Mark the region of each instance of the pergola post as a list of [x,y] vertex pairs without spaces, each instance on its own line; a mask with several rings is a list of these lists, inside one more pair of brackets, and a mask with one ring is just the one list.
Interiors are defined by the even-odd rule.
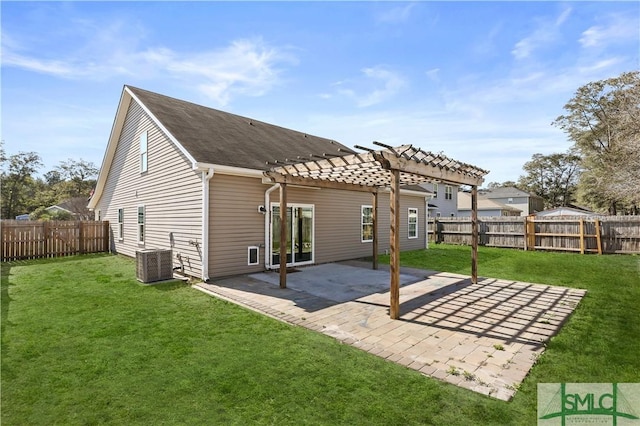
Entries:
[[478,252],[479,230],[478,224],[477,203],[478,194],[477,193],[477,186],[473,184],[471,194],[471,221],[472,233],[471,252],[472,256],[471,273],[471,280],[472,284],[477,284],[478,278],[477,264],[478,262]]
[[378,225],[377,221],[378,215],[378,192],[373,192],[372,195],[373,200],[372,201],[373,206],[372,211],[373,240],[372,243],[373,256],[373,260],[372,269],[377,271],[378,267]]
[[399,269],[400,265],[400,210],[400,190],[399,186],[400,180],[400,172],[396,169],[390,170],[391,177],[390,212],[390,319],[399,319],[399,289],[400,273]]
[[281,182],[280,187],[280,272],[280,288],[286,288],[286,280],[287,250],[287,199],[286,184]]

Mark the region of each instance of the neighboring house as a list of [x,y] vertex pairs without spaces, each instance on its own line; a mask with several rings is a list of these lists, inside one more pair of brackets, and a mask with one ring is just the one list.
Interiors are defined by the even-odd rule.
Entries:
[[[478,216],[488,217],[511,216],[520,216],[522,212],[521,210],[512,206],[503,204],[479,195],[477,203],[478,207]],[[461,191],[457,193],[458,207],[458,217],[471,217],[471,193]]]
[[17,215],[15,218],[15,220],[29,220],[29,214],[20,214],[22,215]]
[[585,209],[574,207],[567,206],[559,207],[535,213],[535,216],[540,217],[570,216],[590,216],[597,215],[597,213]]
[[[280,161],[354,154],[352,150],[337,142],[198,105],[129,86],[124,86],[94,194],[88,204],[97,218],[109,221],[112,235],[112,250],[132,257],[142,248],[172,249],[174,264],[187,274],[205,279],[255,272],[279,267],[279,243],[280,231],[278,186],[265,179],[264,172]],[[287,185],[288,264],[293,266],[331,262],[372,255],[372,195],[365,192]],[[406,250],[425,248],[426,201],[431,194],[417,189],[403,189],[401,193],[400,223],[401,249]],[[378,248],[381,253],[389,248],[389,239],[381,232],[390,228],[389,209],[380,208],[378,220],[380,235]],[[389,193],[382,191],[378,197],[378,206],[389,206]]]
[[454,185],[439,183],[424,183],[426,184],[419,185],[432,192],[433,196],[429,203],[429,217],[447,217],[456,216],[458,211],[458,201],[457,194],[459,189],[459,185]]
[[498,203],[505,204],[520,210],[522,216],[527,216],[535,213],[544,210],[544,202],[543,198],[535,194],[520,190],[514,187],[499,187],[501,188],[496,188],[484,190],[480,193],[483,197],[494,201]]
[[50,214],[65,212],[70,214],[75,220],[94,220],[94,213],[87,208],[87,197],[74,197],[56,205],[50,206],[44,209]]

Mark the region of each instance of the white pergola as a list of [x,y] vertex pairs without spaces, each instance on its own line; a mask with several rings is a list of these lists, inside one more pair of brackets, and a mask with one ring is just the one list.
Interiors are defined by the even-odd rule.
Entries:
[[[275,166],[264,173],[266,181],[280,184],[280,206],[287,206],[287,184],[365,192],[371,193],[373,197],[373,266],[377,269],[378,241],[377,228],[378,192],[384,188],[390,188],[390,319],[399,319],[400,247],[400,186],[421,184],[427,182],[438,182],[472,186],[472,243],[471,250],[472,282],[477,284],[477,258],[478,236],[477,203],[477,189],[483,182],[488,171],[455,160],[439,154],[434,154],[409,145],[393,147],[377,142],[372,142],[383,149],[376,150],[359,146],[355,147],[365,152],[334,157],[311,155],[311,159],[299,158],[271,163]],[[282,226],[280,237],[280,287],[286,288],[286,227]],[[280,223],[287,223],[287,208],[280,208]]]

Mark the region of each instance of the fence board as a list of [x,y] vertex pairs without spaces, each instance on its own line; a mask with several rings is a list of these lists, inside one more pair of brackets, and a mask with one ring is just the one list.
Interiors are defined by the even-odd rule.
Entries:
[[[563,217],[538,218],[534,217],[479,217],[480,245],[535,250],[574,251],[580,253],[640,253],[640,216]],[[451,217],[453,218],[430,218],[428,230],[430,241],[471,245],[471,218]]]
[[90,253],[109,252],[109,222],[85,221],[30,221],[2,220],[1,225],[1,261],[7,261],[54,257]]

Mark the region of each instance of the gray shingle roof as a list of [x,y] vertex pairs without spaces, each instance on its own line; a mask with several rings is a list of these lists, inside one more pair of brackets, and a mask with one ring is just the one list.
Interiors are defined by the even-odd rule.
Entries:
[[[310,154],[334,156],[341,156],[355,152],[338,142],[248,118],[169,97],[134,87],[127,86],[135,95],[190,154],[198,162],[261,170],[267,170],[273,166],[265,162],[288,159],[297,162],[311,159]],[[304,159],[298,160],[298,155]]]
[[496,188],[488,189],[484,191],[484,195],[489,199],[493,198],[516,197],[538,197],[536,194],[530,193],[519,189],[514,187],[500,187]]

